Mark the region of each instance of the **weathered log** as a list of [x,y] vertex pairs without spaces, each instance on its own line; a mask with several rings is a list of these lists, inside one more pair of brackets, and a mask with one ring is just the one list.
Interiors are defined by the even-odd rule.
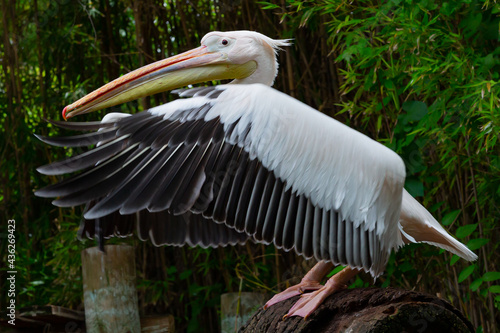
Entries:
[[460,311],[444,300],[434,296],[418,292],[391,288],[368,288],[364,289],[348,289],[340,291],[329,297],[311,316],[306,319],[299,317],[290,317],[283,319],[283,317],[297,300],[297,296],[272,306],[267,309],[262,308],[241,328],[240,332],[342,332],[403,332],[412,333],[435,332],[439,333],[450,332],[475,332],[473,326]]

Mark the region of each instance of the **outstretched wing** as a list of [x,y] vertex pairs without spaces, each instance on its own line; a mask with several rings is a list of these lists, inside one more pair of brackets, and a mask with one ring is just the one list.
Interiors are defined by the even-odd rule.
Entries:
[[185,90],[180,95],[191,99],[181,99],[147,111],[102,124],[76,125],[99,131],[71,138],[40,138],[50,144],[83,146],[100,142],[99,146],[87,152],[37,169],[43,174],[63,174],[83,170],[80,174],[38,191],[37,196],[60,197],[53,204],[60,206],[74,206],[94,200],[99,202],[84,214],[87,219],[99,218],[117,211],[124,215],[146,210],[153,212],[167,211],[175,215],[193,212],[250,236],[255,241],[274,244],[286,250],[293,250],[305,256],[366,269],[376,276],[382,272],[391,249],[401,244],[398,223],[405,172],[402,160],[392,151],[363,135],[280,92],[260,84],[247,85],[231,85]]

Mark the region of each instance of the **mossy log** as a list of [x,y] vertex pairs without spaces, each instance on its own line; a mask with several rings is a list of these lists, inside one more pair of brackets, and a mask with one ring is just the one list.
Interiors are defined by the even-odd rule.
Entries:
[[301,332],[402,332],[413,333],[434,332],[439,333],[474,332],[473,326],[460,311],[444,300],[434,296],[418,292],[391,288],[367,288],[365,289],[348,289],[340,291],[331,296],[309,317],[305,320],[301,317],[290,317],[283,319],[283,317],[297,300],[297,296],[272,306],[267,309],[262,308],[241,328],[240,332],[292,332],[296,333]]

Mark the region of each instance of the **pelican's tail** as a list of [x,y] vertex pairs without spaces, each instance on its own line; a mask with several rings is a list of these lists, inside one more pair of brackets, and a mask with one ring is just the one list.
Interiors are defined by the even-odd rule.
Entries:
[[473,261],[477,259],[477,255],[448,233],[424,207],[404,189],[400,221],[400,231],[404,237],[408,242],[419,243],[421,242],[430,244],[449,251],[468,261]]

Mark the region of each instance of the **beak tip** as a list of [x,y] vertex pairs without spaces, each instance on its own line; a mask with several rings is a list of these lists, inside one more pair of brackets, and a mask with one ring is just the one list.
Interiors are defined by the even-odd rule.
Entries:
[[67,115],[66,115],[68,107],[67,105],[63,110],[62,112],[62,116],[64,120],[67,120]]

